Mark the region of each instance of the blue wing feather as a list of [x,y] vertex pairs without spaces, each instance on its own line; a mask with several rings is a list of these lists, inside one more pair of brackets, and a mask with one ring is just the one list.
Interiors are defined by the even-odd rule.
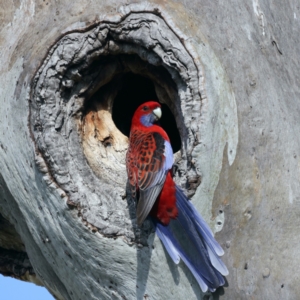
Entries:
[[173,165],[174,160],[173,156],[173,152],[172,148],[171,143],[165,140],[164,143],[164,151],[165,161],[163,167],[163,169],[167,171],[171,169]]
[[[147,217],[160,193],[165,181],[168,170],[172,167],[173,161],[173,153],[172,148],[169,142],[163,139],[160,133],[154,132],[143,136],[138,140],[140,147],[140,153],[146,154],[141,157],[137,157],[133,154],[134,167],[137,167],[137,182],[140,192],[139,201],[137,207],[137,222],[140,227],[145,219]],[[155,144],[155,151],[148,151],[148,146]],[[143,157],[147,156],[146,149],[149,157],[142,161]]]

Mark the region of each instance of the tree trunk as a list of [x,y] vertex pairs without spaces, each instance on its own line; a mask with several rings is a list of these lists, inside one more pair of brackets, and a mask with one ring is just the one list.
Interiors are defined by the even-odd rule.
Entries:
[[[300,297],[298,285],[299,245],[297,236],[300,208],[300,140],[299,136],[300,60],[300,10],[297,1],[288,0],[283,7],[280,1],[200,1],[86,1],[61,2],[24,0],[19,2],[2,1],[1,27],[0,128],[0,273],[43,285],[58,299],[209,299],[296,299]],[[216,234],[216,238],[225,250],[224,260],[229,270],[227,284],[212,295],[203,294],[193,276],[184,264],[174,265],[147,220],[139,229],[135,216],[135,200],[126,188],[125,157],[131,116],[139,103],[156,98],[164,105],[162,124],[170,136],[175,155],[175,180],[185,191]]]

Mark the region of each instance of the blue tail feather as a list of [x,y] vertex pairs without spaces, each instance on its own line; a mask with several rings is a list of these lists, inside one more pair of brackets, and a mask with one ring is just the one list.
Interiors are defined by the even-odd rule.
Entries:
[[214,238],[213,234],[210,228],[202,217],[191,202],[187,199],[183,192],[180,188],[176,186],[176,193],[177,191],[176,197],[179,201],[177,202],[182,206],[184,206],[186,213],[190,212],[191,217],[195,220],[198,226],[197,227],[199,234],[205,236],[207,241],[210,243],[210,246],[216,254],[216,255],[221,256],[225,253],[224,252],[220,245],[218,243]]
[[156,231],[157,234],[160,239],[163,243],[170,256],[175,264],[178,264],[180,261],[180,255],[177,249],[178,249],[178,246],[173,243],[175,242],[171,240],[173,239],[169,237],[166,233],[163,226],[160,225],[162,224],[157,224]]
[[224,253],[222,248],[214,238],[212,232],[208,226],[192,204],[178,187],[176,187],[176,202],[178,209],[178,217],[170,222],[168,226],[163,225],[154,219],[153,221],[156,227],[156,232],[173,261],[177,264],[181,258],[186,265],[190,270],[196,279],[203,292],[208,290],[212,291],[226,283],[222,275],[227,275],[228,271],[225,265],[219,257]]
[[[224,276],[228,275],[228,269],[220,258],[224,253],[223,249],[215,239],[211,230],[200,214],[198,212],[194,206],[186,197],[180,188],[176,186],[176,190],[177,194],[176,193],[177,204],[182,210],[186,214],[186,218],[194,220],[193,225],[195,225],[197,233],[203,238],[203,240],[207,247],[210,258],[213,266]],[[188,215],[188,209],[192,213]]]

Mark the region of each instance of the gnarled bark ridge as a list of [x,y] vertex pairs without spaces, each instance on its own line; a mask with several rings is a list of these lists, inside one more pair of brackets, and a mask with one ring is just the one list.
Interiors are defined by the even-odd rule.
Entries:
[[205,299],[193,277],[184,265],[174,266],[147,221],[141,229],[136,226],[135,202],[126,190],[125,156],[128,140],[128,128],[133,111],[147,93],[164,104],[165,125],[175,149],[175,178],[213,229],[225,250],[224,260],[229,268],[228,285],[214,295],[226,299],[247,298],[298,298],[300,292],[293,276],[296,271],[298,246],[296,242],[298,223],[299,174],[298,97],[299,35],[298,8],[292,0],[283,13],[276,2],[253,1],[252,6],[238,6],[233,2],[218,6],[210,1],[167,1],[151,1],[132,4],[120,0],[95,2],[51,3],[26,0],[19,4],[12,4],[3,21],[1,32],[0,181],[0,273],[45,285],[57,299]]

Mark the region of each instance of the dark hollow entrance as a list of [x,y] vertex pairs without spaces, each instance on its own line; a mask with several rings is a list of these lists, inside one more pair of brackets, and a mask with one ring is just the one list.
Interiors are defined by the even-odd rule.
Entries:
[[[129,136],[132,117],[137,107],[144,102],[152,100],[160,102],[156,94],[153,82],[149,79],[145,77],[131,73],[126,73],[122,79],[122,87],[119,91],[113,103],[112,117],[115,124],[124,135]],[[162,126],[169,136],[174,153],[180,150],[181,146],[181,141],[178,129],[177,128],[175,119],[167,105],[161,103],[162,105],[162,116],[159,125]]]

